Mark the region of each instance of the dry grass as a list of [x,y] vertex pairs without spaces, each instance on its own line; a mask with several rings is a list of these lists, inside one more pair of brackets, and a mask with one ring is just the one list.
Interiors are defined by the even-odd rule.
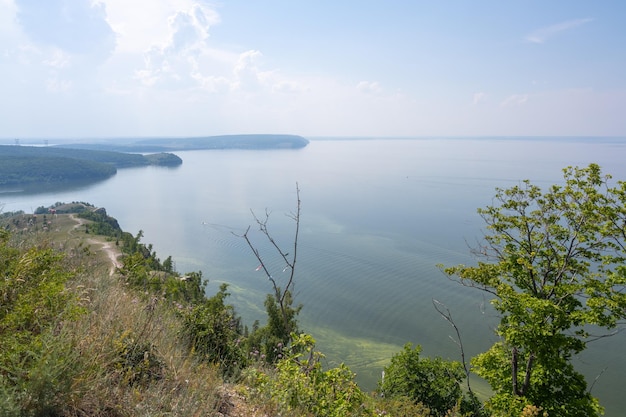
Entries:
[[70,215],[46,216],[50,223],[44,228],[41,218],[34,226],[28,226],[26,218],[19,222],[13,237],[18,245],[27,245],[36,242],[57,248],[67,253],[67,261],[75,272],[75,277],[70,284],[70,289],[78,294],[86,313],[76,321],[59,324],[57,355],[63,355],[64,374],[72,376],[69,391],[66,395],[64,414],[71,417],[102,416],[116,417],[147,416],[211,416],[226,415],[218,411],[232,408],[227,399],[229,395],[224,389],[219,370],[209,365],[199,363],[178,344],[179,318],[164,300],[138,293],[126,287],[116,275],[111,273],[112,260],[109,252],[102,247],[116,248],[104,237],[86,234],[82,224]]
[[[83,356],[97,366],[88,367],[77,388],[81,392],[75,405],[76,415],[147,416],[213,416],[221,401],[217,390],[222,384],[218,370],[210,366],[199,364],[177,344],[180,323],[173,310],[157,297],[148,297],[126,288],[116,276],[109,274],[110,260],[107,255],[99,254],[95,257],[103,263],[97,274],[89,273],[83,276],[79,284],[89,289],[89,314],[76,323],[77,347]],[[123,346],[136,347],[143,350],[144,362],[151,358],[158,368],[145,370],[150,378],[146,383],[131,383],[128,379],[128,372],[120,362],[120,351]],[[91,249],[95,241],[90,236]]]

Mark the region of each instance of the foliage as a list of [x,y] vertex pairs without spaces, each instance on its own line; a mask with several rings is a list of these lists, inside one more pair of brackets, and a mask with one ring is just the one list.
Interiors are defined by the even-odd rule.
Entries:
[[[400,396],[390,397],[385,397],[377,398],[375,403],[374,412],[376,416],[387,416],[394,417],[392,416],[405,417],[430,417],[430,409],[421,403],[417,403],[411,398]],[[453,415],[448,415],[445,417],[453,417]]]
[[454,361],[446,361],[440,358],[420,358],[421,347],[417,345],[414,349],[410,343],[404,346],[403,351],[393,356],[390,364],[384,369],[384,377],[379,386],[379,390],[387,397],[404,397],[428,407],[432,416],[443,416],[463,401],[463,392],[460,385],[465,378],[465,372],[461,363]]
[[76,149],[59,146],[42,147],[30,146],[0,146],[0,186],[6,186],[49,183],[60,183],[78,180],[100,180],[108,178],[116,173],[118,168],[135,167],[152,165],[169,166],[181,165],[182,161],[178,156],[171,154],[143,155],[138,153],[130,153],[85,149]]
[[186,150],[209,149],[291,149],[301,148],[307,146],[308,140],[300,136],[279,134],[244,134],[240,135],[226,135],[202,137],[184,138],[161,138],[145,139],[138,141],[131,145],[125,146],[119,149],[131,152],[149,152],[165,150]]
[[[101,262],[92,260],[90,251],[79,257],[65,256],[51,247],[64,247],[72,254],[82,243],[72,227],[72,222],[59,216],[58,226],[67,228],[71,241],[48,244],[44,240],[54,235],[22,232],[15,238],[6,229],[0,229],[0,415],[12,417],[75,416],[120,416],[213,415],[224,401],[217,389],[222,382],[215,366],[200,363],[179,340],[182,321],[181,311],[190,311],[193,300],[205,300],[200,272],[163,281],[164,285],[172,283],[173,287],[159,287],[159,292],[144,298],[140,292],[109,275],[107,268],[100,273]],[[177,294],[173,298],[189,301],[165,302],[170,294]],[[146,268],[146,263],[138,262],[138,269]],[[143,259],[143,254],[138,252],[138,259]]]
[[171,153],[157,153],[153,154],[149,154],[144,156],[147,161],[148,161],[150,165],[161,166],[171,166],[169,167],[177,166],[182,164],[182,159],[176,155]]
[[[152,249],[152,245],[147,246],[140,242],[144,232],[140,231],[134,236],[127,232],[121,232],[122,249],[126,254],[122,259],[122,265],[118,271],[125,282],[135,289],[140,290],[147,294],[158,295],[181,306],[180,303],[186,304],[201,303],[205,298],[205,289],[207,281],[202,279],[202,271],[188,273],[182,276],[174,270],[173,262],[170,255],[163,263],[158,259],[156,254]],[[104,219],[98,222],[109,224],[106,213]],[[97,227],[96,230],[102,230],[102,227]]]
[[276,362],[275,374],[258,370],[250,370],[249,379],[252,385],[259,393],[275,403],[279,414],[294,412],[298,415],[310,415],[318,417],[340,417],[373,415],[373,411],[368,404],[367,397],[358,387],[354,380],[354,375],[347,366],[343,365],[327,370],[323,370],[321,363],[322,354],[314,350],[315,342],[311,336],[306,334],[293,334],[291,348],[285,348],[283,357]]
[[125,331],[119,338],[114,341],[115,350],[117,355],[113,365],[115,370],[120,373],[123,381],[129,385],[146,384],[162,379],[164,365],[157,353],[154,345],[144,340],[141,335],[135,336],[129,331]]
[[26,250],[21,250],[7,246],[8,233],[1,231],[0,244],[0,273],[4,278],[0,283],[0,298],[2,302],[0,309],[0,333],[3,339],[3,348],[0,354],[0,360],[20,360],[26,352],[38,345],[38,337],[50,325],[61,320],[74,318],[81,311],[75,302],[75,296],[65,290],[65,284],[70,276],[70,271],[65,270],[61,262],[64,256],[47,247],[33,247]]
[[[88,180],[93,181],[102,180],[110,177],[116,173],[116,168],[111,165],[90,161],[59,157],[13,157],[0,155],[0,186],[12,186],[33,184],[40,185],[55,183],[63,183],[71,181],[83,181]],[[1,145],[0,150],[7,147]]]
[[532,405],[552,415],[567,416],[597,416],[601,411],[598,401],[589,394],[585,380],[570,364],[571,356],[584,350],[588,342],[594,339],[589,332],[593,329],[614,329],[626,316],[626,270],[624,266],[626,233],[626,183],[609,184],[610,177],[602,175],[599,165],[592,164],[585,168],[564,168],[564,185],[552,185],[546,192],[527,181],[509,189],[497,189],[494,205],[478,210],[487,225],[484,245],[475,252],[482,260],[475,266],[461,265],[445,269],[448,275],[457,276],[462,284],[481,289],[494,297],[492,303],[501,316],[496,332],[502,340],[472,361],[474,371],[489,381],[495,393],[487,404],[497,415],[516,416]]
[[0,230],[0,298],[0,344],[2,348],[0,352],[0,398],[5,405],[0,406],[0,410],[9,415],[18,407],[23,415],[43,415],[52,411],[68,392],[73,374],[70,370],[73,360],[71,346],[53,335],[62,331],[65,322],[77,319],[84,310],[80,307],[76,294],[66,290],[66,284],[72,273],[63,262],[63,255],[46,246],[12,247],[9,243],[9,233],[5,230]]
[[122,231],[116,219],[108,215],[104,207],[99,209],[87,210],[80,213],[78,217],[91,221],[88,227],[90,233],[108,236],[116,237],[121,235]]
[[219,291],[213,296],[187,310],[182,313],[183,319],[181,336],[189,350],[193,352],[203,360],[213,364],[219,365],[225,375],[232,376],[246,365],[246,356],[242,344],[242,327],[239,318],[231,305],[226,305],[224,300],[228,297],[227,284],[222,284]]
[[266,299],[264,304],[267,312],[267,322],[265,326],[258,328],[255,326],[247,341],[248,350],[252,352],[259,352],[258,357],[269,363],[274,363],[282,357],[283,346],[288,346],[291,340],[291,334],[286,331],[290,329],[297,329],[297,316],[302,306],[292,307],[293,301],[290,291],[287,291],[284,298],[282,311],[273,294],[267,294]]

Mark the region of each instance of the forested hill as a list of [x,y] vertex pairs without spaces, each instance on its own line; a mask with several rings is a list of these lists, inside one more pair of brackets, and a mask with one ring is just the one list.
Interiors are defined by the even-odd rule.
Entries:
[[86,143],[59,145],[66,148],[116,151],[120,152],[168,152],[186,150],[236,149],[260,150],[265,149],[298,149],[307,146],[309,141],[303,137],[295,135],[277,134],[243,134],[241,135],[228,135],[181,138],[157,138],[134,140],[120,140],[97,143]]
[[84,181],[95,181],[105,179],[115,174],[118,168],[146,166],[150,165],[173,166],[182,164],[182,160],[174,154],[165,154],[145,155],[106,151],[61,148],[53,146],[45,147],[19,146],[0,146],[0,187],[22,186],[36,184],[58,184],[77,180]]

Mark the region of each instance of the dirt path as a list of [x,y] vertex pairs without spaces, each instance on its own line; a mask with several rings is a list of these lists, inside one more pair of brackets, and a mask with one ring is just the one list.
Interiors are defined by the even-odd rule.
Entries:
[[[101,246],[99,250],[104,251],[104,252],[110,261],[111,265],[109,271],[109,275],[113,275],[117,268],[121,267],[121,264],[118,260],[119,256],[121,256],[121,252],[111,241],[106,241],[104,237],[98,238],[88,238],[87,241],[90,245]],[[70,218],[76,222],[76,223],[68,233],[74,233],[78,228],[87,223],[87,220],[78,217],[74,214],[70,214]]]

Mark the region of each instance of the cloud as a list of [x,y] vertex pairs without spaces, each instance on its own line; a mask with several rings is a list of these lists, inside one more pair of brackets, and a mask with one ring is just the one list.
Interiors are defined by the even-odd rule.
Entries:
[[485,100],[486,96],[486,93],[482,92],[475,92],[473,96],[473,104],[476,105],[481,102]]
[[60,70],[66,68],[70,66],[70,58],[67,53],[60,49],[56,48],[52,51],[52,55],[48,59],[44,59],[43,64],[49,67]]
[[372,94],[379,94],[383,92],[383,90],[378,82],[376,82],[362,81],[358,83],[357,88],[358,91],[363,93]]
[[46,91],[53,93],[65,93],[70,90],[72,86],[72,82],[68,80],[63,80],[56,78],[49,78],[46,82]]
[[220,75],[206,73],[206,68],[214,68],[209,61],[213,60],[215,56],[208,43],[210,26],[219,21],[219,17],[209,8],[198,4],[194,4],[185,10],[173,10],[162,23],[166,24],[168,35],[164,41],[153,41],[149,48],[143,51],[144,67],[135,71],[136,78],[145,86],[154,86],[158,84],[173,88],[187,88],[193,86],[199,86],[213,92],[217,85],[222,83]]
[[528,100],[529,97],[528,94],[515,94],[508,97],[504,100],[501,102],[500,106],[503,107],[507,107],[525,104]]
[[587,23],[592,21],[594,19],[588,18],[584,18],[582,19],[576,19],[563,22],[542,28],[536,30],[532,32],[525,37],[526,40],[533,43],[544,43],[550,38],[560,33],[583,25]]
[[234,68],[234,74],[235,80],[233,86],[234,89],[256,90],[260,85],[263,78],[257,64],[262,56],[261,52],[257,50],[250,50],[241,54]]
[[17,8],[17,20],[22,29],[31,41],[40,46],[55,47],[72,54],[87,55],[92,59],[96,58],[100,61],[106,59],[115,48],[115,34],[106,20],[106,11],[104,5],[87,0],[48,0],[44,1],[30,0],[16,0],[15,4]]
[[168,19],[168,24],[172,32],[171,38],[166,48],[175,52],[179,52],[196,48],[202,48],[209,37],[210,20],[201,5],[195,4],[189,12],[179,11],[174,15]]

